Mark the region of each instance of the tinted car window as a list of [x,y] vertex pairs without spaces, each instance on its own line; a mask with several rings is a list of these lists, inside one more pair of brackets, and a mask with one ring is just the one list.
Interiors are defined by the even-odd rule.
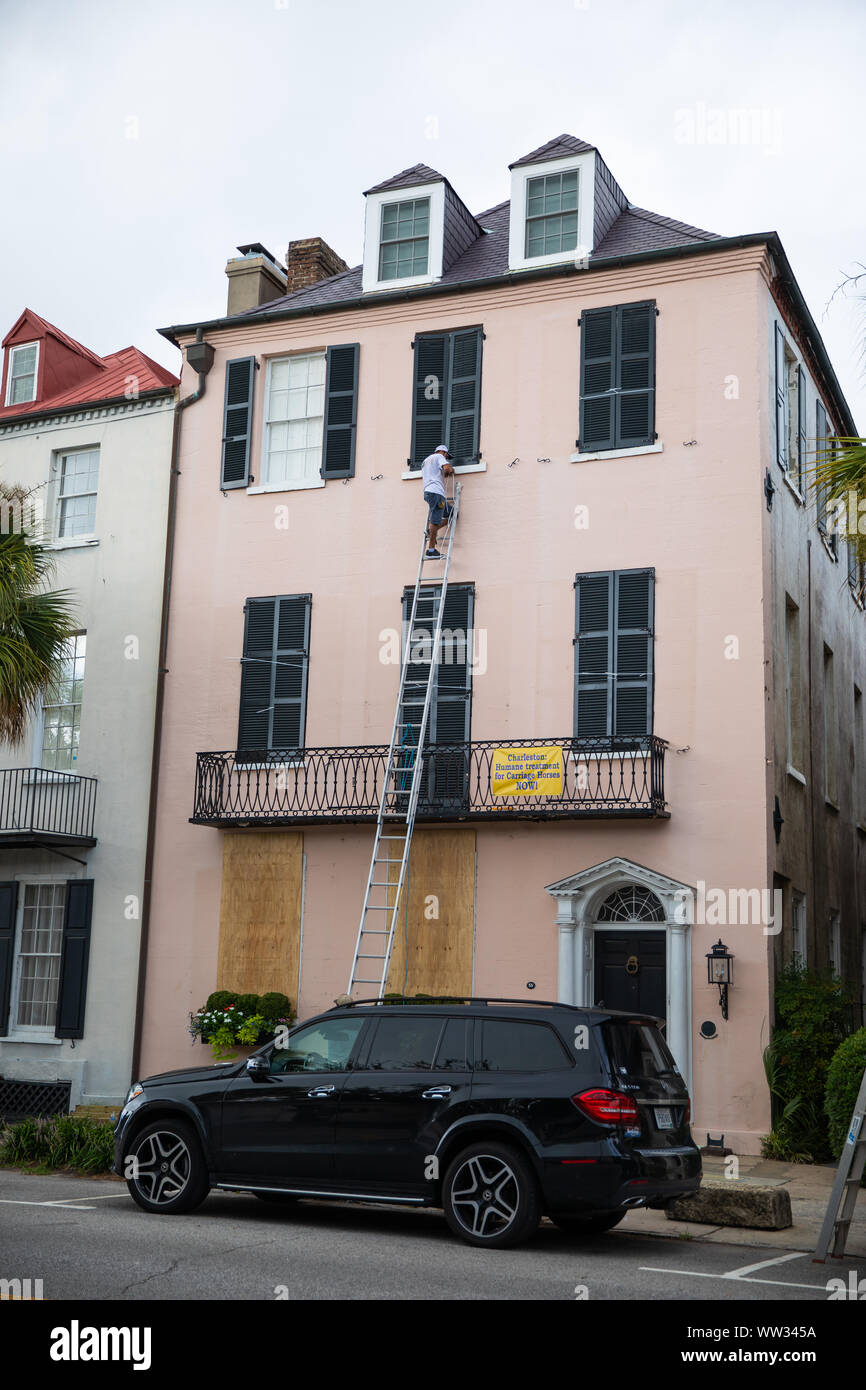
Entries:
[[287,1048],[275,1047],[270,1060],[270,1074],[298,1072],[321,1072],[345,1070],[353,1047],[364,1021],[360,1019],[339,1019],[324,1021],[299,1030],[287,1038]]
[[476,1069],[488,1071],[543,1071],[568,1068],[571,1063],[554,1031],[548,1025],[521,1022],[484,1020],[482,1024],[480,1057],[476,1062]]
[[442,1017],[392,1017],[380,1019],[364,1070],[389,1071],[430,1070],[443,1024]]
[[601,1026],[609,1056],[617,1073],[621,1075],[650,1077],[669,1076],[675,1074],[676,1065],[658,1029],[654,1026],[635,1022],[616,1022],[608,1021]]
[[442,1035],[434,1065],[434,1070],[463,1070],[467,1069],[466,1040],[467,1031],[465,1019],[448,1019]]

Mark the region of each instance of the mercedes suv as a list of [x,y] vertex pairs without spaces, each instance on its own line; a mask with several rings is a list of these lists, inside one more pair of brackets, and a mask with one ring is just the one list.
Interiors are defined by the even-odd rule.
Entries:
[[542,1215],[573,1232],[596,1233],[612,1229],[633,1206],[664,1207],[673,1197],[697,1191],[701,1175],[700,1154],[691,1137],[688,1092],[655,1018],[554,1003],[480,999],[395,1002],[363,1001],[337,1007],[305,1022],[243,1061],[155,1075],[133,1085],[115,1129],[115,1166],[138,1205],[151,1213],[187,1213],[200,1205],[211,1188],[252,1194],[262,1201],[288,1203],[310,1197],[438,1207],[455,1235],[478,1247],[512,1246],[532,1236]]

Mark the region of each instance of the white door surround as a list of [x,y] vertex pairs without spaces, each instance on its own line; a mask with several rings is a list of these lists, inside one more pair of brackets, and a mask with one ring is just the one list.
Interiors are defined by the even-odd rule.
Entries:
[[[687,1083],[691,1087],[691,933],[694,888],[621,857],[614,857],[545,887],[556,901],[559,938],[558,999],[566,1004],[590,1006],[594,1003],[594,931],[598,925],[609,931],[619,926],[632,931],[666,931],[666,1019],[668,1044]],[[619,888],[635,885],[656,895],[664,910],[664,921],[598,922],[598,912],[605,899]]]

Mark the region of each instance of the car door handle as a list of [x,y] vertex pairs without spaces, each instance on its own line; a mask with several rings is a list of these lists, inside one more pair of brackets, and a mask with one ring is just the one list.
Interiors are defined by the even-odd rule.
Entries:
[[422,1092],[422,1098],[427,1099],[444,1099],[451,1093],[452,1087],[445,1085],[428,1089]]
[[307,1093],[308,1097],[316,1099],[327,1098],[335,1092],[335,1085],[323,1085],[314,1088]]

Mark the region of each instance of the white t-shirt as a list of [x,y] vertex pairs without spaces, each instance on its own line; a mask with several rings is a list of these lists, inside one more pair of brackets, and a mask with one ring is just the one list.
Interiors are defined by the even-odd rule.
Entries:
[[444,455],[438,452],[434,452],[423,461],[421,470],[424,492],[432,492],[445,496],[445,489],[443,483],[442,464],[446,461]]

